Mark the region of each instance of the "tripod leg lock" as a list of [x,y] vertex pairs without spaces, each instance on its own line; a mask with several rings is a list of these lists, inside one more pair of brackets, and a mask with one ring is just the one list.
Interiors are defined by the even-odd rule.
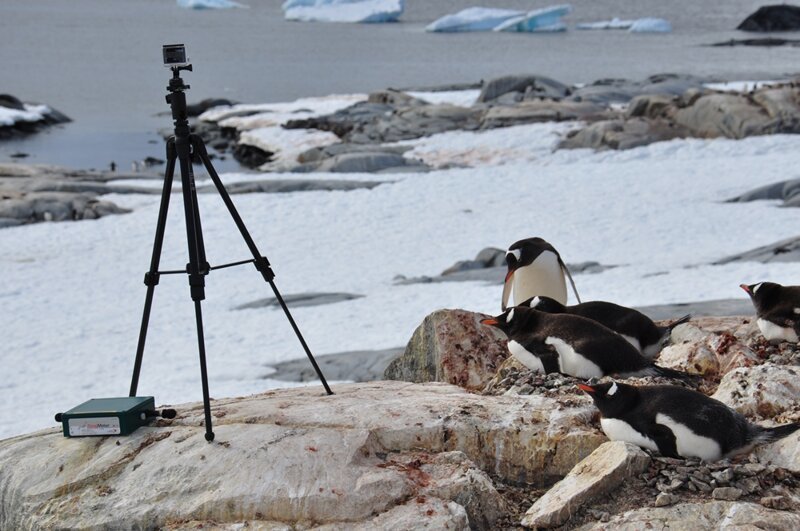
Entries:
[[160,273],[156,271],[157,272],[149,272],[145,273],[144,278],[144,284],[149,287],[150,286],[155,286],[159,284],[160,278]]
[[264,255],[254,260],[255,267],[262,275],[267,282],[271,282],[275,278],[275,274],[271,268],[271,266],[268,260]]

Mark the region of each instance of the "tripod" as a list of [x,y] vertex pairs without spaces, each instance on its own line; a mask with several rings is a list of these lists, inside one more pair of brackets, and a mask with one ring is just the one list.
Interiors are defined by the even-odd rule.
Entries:
[[[167,90],[166,102],[170,105],[175,126],[174,133],[166,142],[167,161],[150,267],[144,278],[147,290],[129,396],[136,395],[154,292],[162,274],[188,274],[191,298],[194,302],[202,385],[206,434],[205,439],[210,442],[214,439],[210,407],[201,303],[205,296],[205,277],[212,270],[252,263],[272,289],[328,395],[333,394],[273,280],[275,275],[267,258],[260,253],[211,162],[202,139],[190,131],[184,90],[191,88],[180,78],[180,70],[192,70],[191,64],[171,66],[172,74]],[[211,267],[206,258],[193,171],[191,162],[192,154],[201,160],[251,253],[252,259]],[[176,160],[180,163],[180,168],[189,257],[185,271],[158,271]]]

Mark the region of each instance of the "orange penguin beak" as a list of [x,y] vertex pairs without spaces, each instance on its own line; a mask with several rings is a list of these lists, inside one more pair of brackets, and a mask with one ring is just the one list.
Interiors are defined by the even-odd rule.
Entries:
[[596,392],[596,389],[588,385],[578,383],[577,386],[583,391],[588,393],[592,393]]
[[750,295],[752,294],[750,289],[748,285],[744,284],[740,284],[740,286],[744,291]]
[[499,325],[499,323],[496,319],[492,318],[485,318],[487,319],[483,319],[479,322],[482,324],[491,326],[495,326]]

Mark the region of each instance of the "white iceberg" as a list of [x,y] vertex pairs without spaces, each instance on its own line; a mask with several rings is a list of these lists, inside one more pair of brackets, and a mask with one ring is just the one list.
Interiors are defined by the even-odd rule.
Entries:
[[603,30],[628,29],[632,27],[636,21],[634,20],[623,20],[616,17],[611,20],[602,21],[590,23],[585,23],[577,24],[575,28],[582,30]]
[[206,9],[217,9],[242,8],[248,8],[249,6],[230,0],[177,0],[177,4],[179,7],[199,10]]
[[520,32],[551,32],[566,31],[567,27],[560,19],[572,11],[571,5],[556,5],[531,11],[522,15],[508,19],[493,28],[493,31]]
[[635,21],[628,31],[638,33],[668,33],[672,31],[672,27],[670,22],[664,19],[656,18],[642,18]]
[[425,28],[427,32],[458,32],[481,31],[490,31],[502,23],[512,18],[523,16],[525,12],[514,10],[495,8],[475,7],[471,7],[458,12],[458,13],[446,15],[434,21]]
[[375,23],[396,22],[403,13],[405,0],[286,0],[283,5],[285,19],[294,21],[315,22],[368,23]]

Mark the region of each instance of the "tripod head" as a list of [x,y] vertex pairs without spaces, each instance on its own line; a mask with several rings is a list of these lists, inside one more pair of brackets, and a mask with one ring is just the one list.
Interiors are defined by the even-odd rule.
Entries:
[[[173,66],[170,67],[173,74],[166,89],[171,93],[187,90],[190,86],[184,84],[182,79],[180,76],[180,71],[184,70],[189,71],[193,71],[193,68],[191,64],[185,64],[187,65]],[[169,94],[167,97],[167,101],[169,104]]]
[[166,102],[170,105],[175,126],[175,134],[176,138],[188,139],[190,132],[186,102],[185,91],[191,87],[185,84],[180,76],[181,70],[192,71],[192,64],[171,65],[172,76],[167,87],[168,93],[166,96]]

